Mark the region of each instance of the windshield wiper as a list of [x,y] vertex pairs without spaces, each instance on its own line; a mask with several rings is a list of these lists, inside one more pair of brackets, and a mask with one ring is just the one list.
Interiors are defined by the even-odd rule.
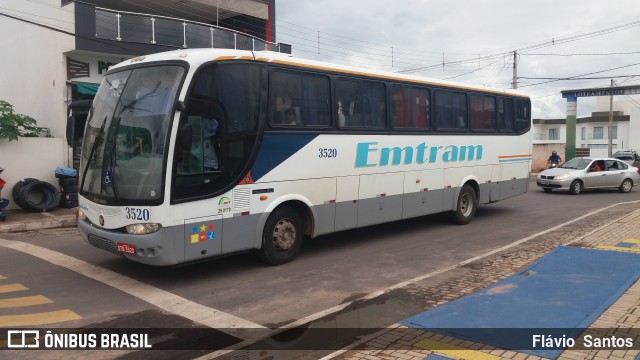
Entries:
[[82,181],[80,185],[80,191],[83,195],[86,193],[83,193],[85,180],[86,180],[86,175],[95,154],[96,149],[103,139],[103,134],[105,125],[107,120],[107,116],[106,115],[101,124],[100,128],[92,146],[92,147],[88,156],[86,165],[82,175]]
[[[116,179],[115,175],[116,171],[115,169],[117,164],[116,153],[116,149],[115,142],[112,135],[108,142],[109,150],[109,163],[111,171],[111,185],[113,192],[114,199],[118,202],[120,202],[117,192],[116,183]],[[117,123],[119,127],[119,120],[118,118]]]

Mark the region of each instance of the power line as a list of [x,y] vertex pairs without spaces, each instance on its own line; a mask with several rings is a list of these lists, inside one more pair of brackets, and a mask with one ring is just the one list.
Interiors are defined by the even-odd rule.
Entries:
[[[569,77],[560,77],[562,78],[556,77],[518,77],[518,79],[541,80],[556,80],[560,81],[567,80],[593,80],[600,79],[623,78],[631,78],[635,77],[640,76],[640,75],[618,75],[616,76],[591,77],[584,77],[579,78]],[[580,76],[582,75],[577,75]]]
[[640,51],[636,52],[623,52],[601,53],[583,53],[569,54],[537,53],[526,53],[522,55],[529,56],[557,56],[561,57],[582,56],[602,56],[621,55],[625,55],[640,54]]
[[[543,82],[526,85],[520,86],[522,87],[526,87],[539,85],[557,81],[566,80],[570,80],[584,76],[591,75],[624,68],[640,65],[640,63],[636,63],[634,64],[626,65],[614,68],[588,73],[568,77],[564,78],[557,78]],[[585,80],[585,78],[581,78],[583,79],[576,79],[579,80]],[[612,77],[608,77],[606,78],[610,78]]]

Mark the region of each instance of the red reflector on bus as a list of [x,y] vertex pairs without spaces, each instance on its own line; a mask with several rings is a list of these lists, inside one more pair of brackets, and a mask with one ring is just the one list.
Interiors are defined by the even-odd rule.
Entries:
[[245,216],[250,214],[250,212],[248,211],[244,212],[243,213],[242,211],[241,216]]
[[447,185],[447,188],[451,188],[452,186],[451,185]]

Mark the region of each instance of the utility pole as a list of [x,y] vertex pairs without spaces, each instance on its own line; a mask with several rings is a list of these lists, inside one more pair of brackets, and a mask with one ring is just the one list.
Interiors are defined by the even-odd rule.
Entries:
[[609,121],[608,124],[608,156],[611,157],[612,155],[612,133],[613,111],[613,93],[614,81],[615,80],[611,79],[610,101]]
[[517,89],[517,51],[513,51],[513,78],[512,87],[513,89]]

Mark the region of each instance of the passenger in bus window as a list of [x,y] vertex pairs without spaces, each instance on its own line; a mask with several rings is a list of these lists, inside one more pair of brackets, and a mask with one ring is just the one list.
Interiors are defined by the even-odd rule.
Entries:
[[337,116],[338,114],[338,123],[340,127],[344,127],[345,125],[345,116],[343,112],[343,101],[339,100],[338,103]]
[[203,128],[203,144],[202,142],[203,150],[203,162],[205,171],[219,170],[219,166],[216,148],[217,142],[217,131],[219,124],[218,120],[214,118],[210,119],[204,119],[202,124]]
[[298,117],[294,108],[290,108],[285,111],[285,124],[288,125],[299,125]]

